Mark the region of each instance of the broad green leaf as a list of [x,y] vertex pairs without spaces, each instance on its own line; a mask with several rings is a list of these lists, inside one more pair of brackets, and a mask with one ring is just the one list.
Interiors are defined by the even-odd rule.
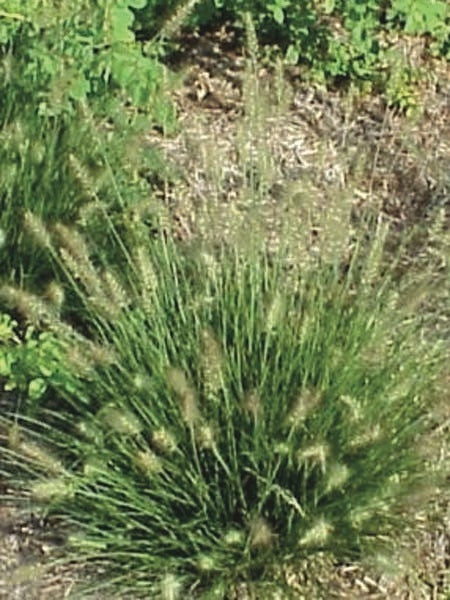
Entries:
[[41,378],[34,378],[29,384],[28,392],[30,398],[34,400],[40,398],[46,390],[47,386],[45,380]]
[[110,16],[110,21],[112,30],[111,35],[111,43],[134,42],[134,34],[130,29],[134,20],[134,13],[126,7],[122,8],[116,6],[111,9]]
[[11,365],[10,361],[6,355],[0,355],[0,375],[8,377],[11,373]]
[[145,7],[147,3],[147,0],[128,0],[127,4],[131,7],[137,9],[141,9]]
[[70,97],[75,100],[80,101],[85,99],[87,95],[90,91],[90,82],[83,76],[79,76],[81,77],[76,78],[70,87],[68,92]]
[[335,0],[325,0],[324,5],[324,9],[326,14],[331,14],[333,11],[335,7]]
[[274,6],[272,10],[274,19],[279,25],[283,24],[284,20],[284,13],[283,9],[279,6]]
[[297,48],[293,45],[291,43],[287,49],[285,56],[285,59],[288,64],[295,65],[298,63],[299,57],[299,52]]

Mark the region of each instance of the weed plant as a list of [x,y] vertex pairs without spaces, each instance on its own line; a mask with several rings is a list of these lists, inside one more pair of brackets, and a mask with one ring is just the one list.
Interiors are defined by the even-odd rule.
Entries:
[[370,240],[361,236],[354,237],[349,260],[343,262],[338,251],[325,259],[311,250],[309,261],[293,261],[286,247],[268,255],[264,242],[244,253],[224,244],[215,250],[200,248],[195,255],[183,253],[166,237],[126,244],[117,236],[126,267],[120,272],[111,265],[92,261],[88,244],[77,231],[58,224],[49,232],[40,220],[28,213],[27,228],[62,266],[68,283],[84,303],[82,331],[58,319],[50,301],[4,286],[1,296],[36,325],[50,329],[66,350],[61,369],[70,385],[53,383],[54,395],[43,397],[33,416],[13,411],[1,417],[2,473],[18,491],[16,499],[62,519],[66,534],[65,554],[56,561],[100,565],[103,576],[91,582],[90,591],[133,598],[225,598],[239,581],[269,582],[281,566],[326,551],[342,561],[388,551],[398,532],[408,523],[406,507],[421,495],[425,500],[442,475],[430,468],[425,455],[434,414],[439,414],[439,381],[448,365],[448,340],[422,335],[428,318],[405,300],[409,288],[392,279],[393,267],[384,255],[388,227],[380,222]]

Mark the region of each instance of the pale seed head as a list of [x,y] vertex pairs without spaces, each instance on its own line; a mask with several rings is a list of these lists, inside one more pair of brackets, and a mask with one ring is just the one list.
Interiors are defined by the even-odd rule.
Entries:
[[166,574],[163,578],[161,582],[161,596],[162,600],[178,600],[181,598],[182,586],[181,582],[175,575],[171,574]]
[[21,440],[21,434],[19,425],[17,423],[13,423],[8,431],[8,447],[14,450],[19,449]]
[[56,281],[52,281],[47,287],[45,293],[45,297],[47,301],[59,311],[61,308],[65,297],[64,290],[61,285],[59,285]]
[[83,472],[86,477],[91,478],[99,475],[104,472],[105,467],[105,463],[101,459],[94,457],[89,457],[85,462],[83,466]]
[[177,443],[175,438],[166,428],[161,428],[153,432],[151,440],[155,448],[161,452],[165,454],[171,454],[176,451],[177,447]]
[[249,413],[252,417],[256,419],[262,407],[261,397],[257,391],[253,390],[246,394],[243,401],[243,407],[245,411]]
[[24,227],[27,233],[29,233],[40,246],[44,248],[51,248],[52,244],[51,241],[51,237],[43,221],[37,216],[30,211],[27,211],[24,216]]
[[348,395],[341,395],[340,400],[348,409],[350,414],[350,418],[352,422],[357,422],[361,421],[363,416],[362,412],[362,408],[360,402],[354,398]]
[[139,246],[134,253],[134,260],[141,291],[141,296],[144,309],[148,312],[152,311],[154,304],[154,297],[158,287],[158,279],[151,259],[148,250],[143,246]]
[[180,402],[181,413],[186,423],[191,427],[198,421],[199,413],[196,394],[190,384],[182,370],[177,368],[169,368],[166,374],[167,382],[169,386],[176,394]]
[[55,317],[55,313],[53,308],[37,296],[15,287],[11,286],[3,286],[0,290],[0,296],[10,305],[15,308],[31,323],[35,325],[40,325],[44,322],[51,322]]
[[102,277],[106,293],[112,304],[115,305],[116,311],[118,313],[123,309],[127,307],[130,303],[130,299],[127,294],[124,287],[115,275],[109,270],[103,273]]
[[196,433],[197,441],[199,445],[202,449],[210,449],[214,447],[215,443],[215,434],[213,429],[210,425],[202,425],[197,429]]
[[250,532],[251,546],[263,548],[271,545],[276,537],[267,521],[261,517],[257,517],[252,523],[250,528]]
[[63,472],[64,468],[61,462],[57,459],[45,448],[34,442],[24,440],[19,443],[18,447],[18,451],[27,458],[44,470],[52,474],[59,474]]
[[357,434],[350,442],[349,444],[351,448],[356,449],[366,446],[371,443],[379,439],[382,431],[380,425],[377,423]]
[[89,377],[93,374],[94,366],[92,362],[86,354],[79,346],[72,346],[67,350],[66,354],[66,358],[68,362],[73,368],[79,376],[85,377]]
[[231,546],[238,546],[243,544],[245,540],[245,537],[243,532],[237,529],[231,529],[224,535],[224,541],[226,545]]
[[134,461],[138,468],[142,471],[148,476],[152,476],[160,473],[163,467],[161,459],[153,452],[150,449],[142,451],[137,452],[134,457]]
[[88,168],[84,165],[81,162],[72,152],[69,156],[69,164],[74,175],[80,186],[82,190],[86,195],[87,199],[95,199],[97,196],[97,185],[94,179],[89,172]]
[[201,362],[204,385],[207,391],[213,394],[218,392],[221,388],[223,383],[223,354],[219,344],[214,335],[210,330],[205,329],[201,333]]
[[208,573],[214,570],[215,566],[215,562],[213,558],[213,557],[206,555],[201,555],[198,560],[198,569],[203,572]]
[[299,543],[302,546],[322,546],[328,541],[329,537],[333,530],[332,525],[325,520],[326,519],[321,518],[309,529],[301,539]]
[[311,389],[304,389],[294,403],[288,415],[287,423],[291,426],[296,427],[300,426],[309,415],[319,406],[322,401],[322,396],[320,391]]
[[306,463],[310,463],[314,465],[319,466],[324,473],[326,469],[326,463],[329,453],[329,447],[325,444],[315,444],[298,451],[297,456],[298,461],[301,465]]
[[350,471],[348,467],[344,464],[340,463],[334,463],[329,469],[327,475],[325,492],[328,493],[336,489],[340,489],[345,485],[348,480],[350,476]]
[[135,436],[140,434],[142,430],[142,425],[139,419],[131,412],[111,405],[100,412],[101,418],[104,424],[117,433],[126,435]]
[[50,502],[64,499],[73,495],[74,491],[73,486],[63,477],[59,478],[49,479],[37,481],[31,485],[30,492],[33,499],[40,502]]

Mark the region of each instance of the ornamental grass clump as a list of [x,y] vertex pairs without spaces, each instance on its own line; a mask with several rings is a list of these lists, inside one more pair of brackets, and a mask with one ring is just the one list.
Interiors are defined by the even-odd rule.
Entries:
[[[170,240],[157,238],[125,253],[126,268],[121,277],[114,273],[120,294],[110,294],[107,265],[98,266],[88,257],[89,249],[74,233],[57,226],[52,234],[52,255],[63,264],[70,285],[85,303],[77,326],[47,323],[67,348],[67,373],[76,366],[76,353],[92,365],[77,372],[76,383],[44,398],[31,419],[26,413],[1,416],[2,471],[23,494],[23,500],[65,523],[66,545],[59,561],[101,564],[101,575],[89,584],[96,592],[130,598],[224,598],[238,582],[270,581],[281,567],[325,551],[342,561],[381,552],[407,523],[407,499],[428,488],[438,475],[421,452],[433,425],[430,410],[439,403],[435,383],[442,374],[448,354],[444,339],[421,335],[428,316],[402,312],[402,283],[394,281],[379,246],[385,229],[378,228],[371,243],[355,241],[348,264],[324,263],[318,256],[310,269],[261,252],[246,256],[224,247],[215,251],[214,260],[183,254]],[[5,295],[12,301],[19,297],[8,288]]]

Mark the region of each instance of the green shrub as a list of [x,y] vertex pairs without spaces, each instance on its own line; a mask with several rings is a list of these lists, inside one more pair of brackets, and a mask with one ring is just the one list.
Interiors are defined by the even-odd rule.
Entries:
[[310,267],[257,252],[250,256],[224,248],[189,257],[164,239],[128,247],[124,275],[107,264],[93,264],[85,241],[76,231],[57,225],[51,238],[37,219],[31,229],[63,263],[69,281],[84,303],[83,332],[56,318],[50,303],[3,288],[2,295],[31,321],[48,327],[66,348],[66,360],[79,375],[76,394],[56,382],[53,397],[44,396],[32,417],[14,413],[2,417],[4,475],[25,492],[26,501],[62,518],[67,528],[67,552],[61,560],[102,564],[104,581],[91,582],[93,588],[134,598],[225,597],[226,591],[239,581],[268,581],[281,565],[327,550],[343,561],[385,549],[405,524],[410,494],[429,485],[434,476],[421,453],[430,425],[430,412],[437,402],[436,383],[449,352],[443,340],[421,335],[427,319],[406,296],[409,288],[393,281],[385,247],[387,228],[381,225],[369,245],[365,239],[354,240],[350,263],[340,266],[337,252],[329,263],[312,254]]
[[72,103],[94,95],[102,95],[107,90],[118,86],[130,97],[134,104],[148,108],[157,98],[162,75],[162,67],[157,58],[144,55],[141,45],[136,42],[133,27],[135,16],[133,11],[146,5],[146,0],[100,0],[94,4],[85,0],[62,8],[60,2],[54,1],[43,3],[39,0],[32,0],[26,3],[15,0],[3,2],[0,17],[0,46],[2,50],[4,74],[9,83],[21,89],[24,94],[32,94],[40,114],[54,115],[71,109]]
[[[0,382],[2,391],[6,392],[6,396],[14,399],[14,404],[10,405],[7,410],[25,409],[29,417],[33,415],[36,407],[51,385],[60,384],[64,381],[70,388],[68,378],[64,374],[63,349],[55,336],[48,332],[38,332],[35,328],[30,326],[21,332],[17,321],[13,320],[9,315],[0,313]],[[53,293],[57,293],[56,287],[53,285]],[[22,293],[22,299],[26,299],[26,294]],[[2,402],[2,411],[6,405]]]
[[244,13],[250,15],[261,43],[276,46],[284,55],[288,63],[304,65],[304,75],[322,83],[355,82],[366,91],[376,91],[384,94],[389,86],[387,98],[391,105],[405,109],[415,104],[412,94],[415,81],[398,81],[402,71],[410,71],[411,67],[406,61],[401,65],[391,60],[389,54],[399,34],[405,36],[423,36],[426,40],[426,47],[431,55],[450,58],[450,5],[443,0],[436,0],[430,3],[425,0],[399,0],[389,3],[376,0],[325,0],[321,3],[310,0],[257,0],[212,0],[200,4],[194,13],[200,20],[217,21],[229,18],[239,26],[245,28]]

